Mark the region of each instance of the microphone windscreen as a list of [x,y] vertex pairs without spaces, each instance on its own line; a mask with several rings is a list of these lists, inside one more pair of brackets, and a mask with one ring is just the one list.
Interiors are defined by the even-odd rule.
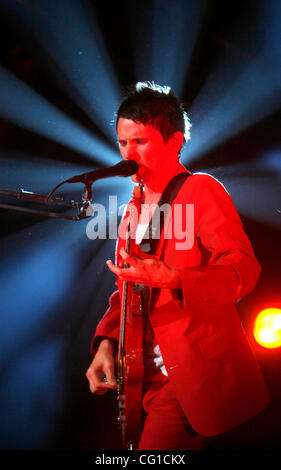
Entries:
[[[122,171],[122,175],[127,176],[133,175],[134,174],[138,172],[139,166],[134,160],[123,160],[125,161],[121,161],[118,165],[120,165],[120,170]],[[117,170],[117,167],[116,168]]]

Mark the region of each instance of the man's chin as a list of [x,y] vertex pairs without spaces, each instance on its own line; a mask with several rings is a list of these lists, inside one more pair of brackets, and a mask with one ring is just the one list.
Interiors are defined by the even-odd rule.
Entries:
[[135,183],[139,183],[140,181],[137,176],[138,175],[133,175],[130,177],[132,182]]
[[131,176],[131,180],[135,183],[139,183],[143,181],[144,173],[145,173],[143,168],[142,167],[138,170],[137,174],[135,174]]

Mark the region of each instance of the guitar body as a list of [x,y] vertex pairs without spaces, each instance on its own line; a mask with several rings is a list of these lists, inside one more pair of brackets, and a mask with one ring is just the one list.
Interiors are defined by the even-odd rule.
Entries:
[[121,405],[121,417],[123,443],[130,447],[139,440],[142,426],[142,394],[143,372],[143,336],[142,299],[141,292],[136,291],[130,282],[129,291],[129,296],[131,299],[130,307],[127,311],[126,333],[125,342],[125,353],[122,359],[123,377],[124,377],[123,388],[123,392],[120,396],[119,400],[119,411]]

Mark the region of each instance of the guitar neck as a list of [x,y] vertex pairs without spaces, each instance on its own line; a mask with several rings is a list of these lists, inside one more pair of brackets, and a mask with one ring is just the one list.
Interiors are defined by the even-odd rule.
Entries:
[[[124,379],[124,360],[126,352],[125,349],[126,320],[127,310],[127,303],[128,285],[128,281],[123,281],[122,296],[121,310],[120,325],[119,342],[118,347],[118,375],[119,387],[123,385]],[[125,248],[127,253],[131,252],[130,251],[130,222],[128,225],[126,237],[126,244]],[[129,267],[127,263],[125,263],[125,267]]]
[[121,308],[120,329],[119,339],[118,352],[118,363],[119,369],[122,362],[122,358],[124,357],[125,353],[125,338],[126,316],[126,311],[127,299],[128,285],[127,281],[123,282],[122,303]]

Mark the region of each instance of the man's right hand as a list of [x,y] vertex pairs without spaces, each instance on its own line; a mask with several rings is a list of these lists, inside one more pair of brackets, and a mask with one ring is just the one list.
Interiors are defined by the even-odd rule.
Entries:
[[89,382],[89,386],[92,393],[100,394],[104,394],[107,390],[111,389],[115,389],[117,385],[116,379],[114,373],[115,366],[114,355],[114,350],[116,345],[116,341],[109,338],[104,338],[101,342],[94,358],[91,364],[86,373],[86,376]]

